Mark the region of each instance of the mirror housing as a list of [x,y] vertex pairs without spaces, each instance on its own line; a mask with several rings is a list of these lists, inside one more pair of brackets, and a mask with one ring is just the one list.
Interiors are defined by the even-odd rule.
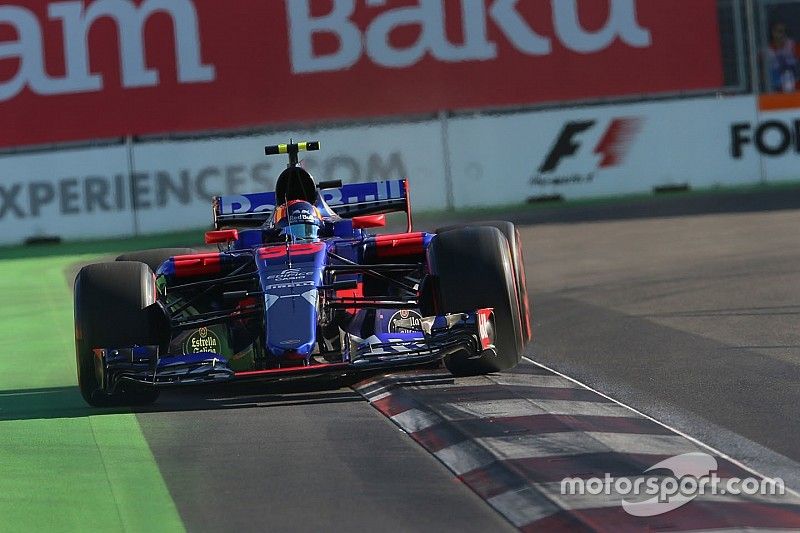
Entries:
[[205,234],[205,244],[216,244],[232,242],[238,240],[238,229],[226,229],[224,230],[219,230],[207,231]]
[[386,226],[386,219],[385,214],[380,214],[378,215],[371,215],[357,216],[352,218],[352,224],[354,229],[360,229],[382,227]]

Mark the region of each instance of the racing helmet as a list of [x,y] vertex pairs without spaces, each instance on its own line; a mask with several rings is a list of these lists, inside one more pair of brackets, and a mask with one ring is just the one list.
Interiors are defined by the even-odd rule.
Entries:
[[279,230],[281,235],[289,236],[293,240],[315,240],[319,238],[319,233],[323,226],[323,220],[319,211],[316,207],[305,201],[301,200],[292,200],[283,205],[276,208],[274,220],[275,220],[275,227]]

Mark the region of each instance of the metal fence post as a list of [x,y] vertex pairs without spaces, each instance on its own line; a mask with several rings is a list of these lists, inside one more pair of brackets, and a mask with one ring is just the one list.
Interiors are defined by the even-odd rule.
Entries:
[[[759,95],[761,91],[761,86],[762,78],[759,69],[759,58],[760,48],[757,39],[754,0],[745,0],[745,23],[747,27],[748,57],[751,87],[750,87],[755,103],[755,116],[757,123],[760,119]],[[766,183],[767,179],[763,155],[758,155],[759,164],[760,182]]]
[[129,198],[131,209],[133,225],[133,232],[134,236],[138,236],[140,232],[138,217],[138,207],[136,204],[136,197],[134,189],[133,178],[135,171],[134,146],[134,139],[132,135],[125,136],[125,144],[127,152],[128,166],[127,180],[128,184]]
[[454,194],[451,157],[449,138],[449,120],[447,111],[440,111],[438,115],[441,130],[442,152],[445,187],[446,209],[451,212],[455,209],[454,200]]

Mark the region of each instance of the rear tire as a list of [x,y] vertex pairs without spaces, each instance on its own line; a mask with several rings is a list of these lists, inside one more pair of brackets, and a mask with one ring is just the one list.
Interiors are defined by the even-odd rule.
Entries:
[[146,308],[154,303],[156,298],[154,276],[150,268],[142,262],[110,262],[84,266],[76,277],[74,291],[74,307],[77,373],[80,391],[86,402],[97,407],[150,404],[156,400],[160,392],[157,388],[130,384],[121,384],[115,394],[109,395],[102,391],[95,370],[95,360],[93,349],[109,347],[128,347],[136,345],[153,345],[158,343],[151,313]]
[[456,376],[485,374],[510,369],[519,363],[525,345],[521,342],[523,327],[521,323],[512,262],[509,245],[500,230],[492,227],[465,227],[438,234],[432,241],[428,251],[429,266],[435,277],[432,288],[435,311],[439,314],[466,312],[481,308],[494,308],[496,356],[485,355],[479,358],[469,359],[462,353],[456,353],[444,358],[445,366]]
[[190,248],[162,248],[130,252],[122,254],[116,258],[116,261],[132,261],[146,263],[154,273],[157,271],[161,264],[171,257],[182,255],[190,255],[198,253],[197,250]]

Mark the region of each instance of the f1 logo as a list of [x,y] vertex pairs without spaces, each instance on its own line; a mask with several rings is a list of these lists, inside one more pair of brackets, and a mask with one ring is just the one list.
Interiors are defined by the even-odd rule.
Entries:
[[[600,163],[600,168],[615,166],[622,162],[628,151],[634,136],[638,133],[642,120],[638,118],[617,118],[612,120],[608,128],[602,136],[593,152],[602,156]],[[592,120],[585,121],[571,121],[566,123],[553,146],[538,170],[541,174],[555,171],[563,159],[575,155],[581,147],[579,135],[595,126],[598,121]]]
[[547,157],[539,168],[540,173],[551,172],[555,170],[562,159],[566,157],[574,155],[581,145],[573,141],[574,137],[594,126],[596,121],[592,120],[590,121],[583,121],[569,122],[565,125]]

